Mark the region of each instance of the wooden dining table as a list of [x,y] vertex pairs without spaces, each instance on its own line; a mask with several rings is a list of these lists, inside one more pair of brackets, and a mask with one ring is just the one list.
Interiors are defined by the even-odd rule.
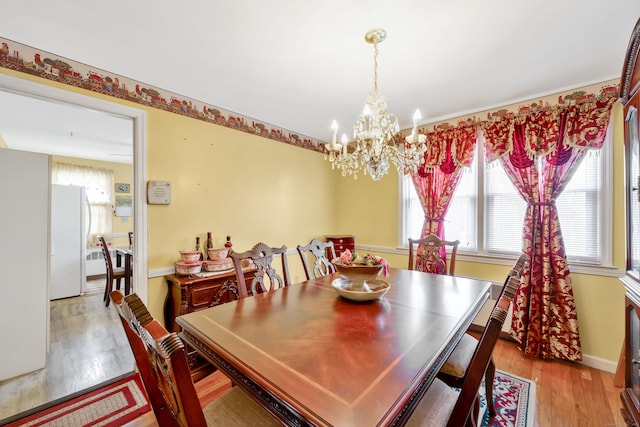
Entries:
[[235,385],[241,387],[286,425],[351,426],[403,425],[434,379],[442,365],[488,298],[491,282],[391,268],[389,277],[381,278],[390,284],[390,290],[381,299],[364,302],[354,302],[339,296],[333,288],[332,281],[340,277],[338,273],[289,286],[177,317],[176,322],[182,327],[181,338],[230,378]]

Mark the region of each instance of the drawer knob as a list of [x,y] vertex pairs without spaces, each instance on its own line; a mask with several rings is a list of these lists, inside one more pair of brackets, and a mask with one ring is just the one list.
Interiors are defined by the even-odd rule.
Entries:
[[640,361],[635,359],[632,359],[632,363],[635,365],[639,365],[640,363]]

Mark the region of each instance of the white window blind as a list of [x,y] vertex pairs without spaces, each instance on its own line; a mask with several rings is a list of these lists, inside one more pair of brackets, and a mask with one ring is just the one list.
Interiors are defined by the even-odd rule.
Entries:
[[[471,169],[464,172],[445,219],[445,239],[450,240],[460,240],[459,252],[487,256],[515,255],[522,251],[522,230],[526,205],[499,163],[485,164],[481,144],[478,149]],[[612,142],[608,135],[603,150],[589,151],[556,202],[567,255],[570,261],[610,265],[610,253],[611,237],[609,228],[602,226],[610,216],[610,203],[605,199],[610,191],[610,149]],[[406,234],[400,238],[402,245],[406,246],[408,237],[416,238],[421,232],[424,216],[410,177],[403,178],[403,229]]]

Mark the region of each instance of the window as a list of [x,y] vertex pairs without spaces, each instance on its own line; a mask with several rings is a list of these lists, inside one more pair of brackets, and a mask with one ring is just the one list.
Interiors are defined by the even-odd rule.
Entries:
[[[481,141],[479,141],[471,168],[464,171],[445,219],[445,239],[450,240],[460,240],[459,253],[492,257],[516,255],[521,251],[522,228],[526,205],[498,162],[487,165],[478,159],[485,159]],[[605,227],[611,217],[610,154],[612,143],[608,133],[602,150],[588,152],[569,183],[556,201],[568,258],[572,262],[611,265],[610,252],[610,226]],[[416,238],[420,235],[424,219],[424,214],[410,177],[405,175],[402,181],[404,234],[401,238],[401,246],[406,247],[408,237]]]
[[97,243],[97,236],[102,235],[110,236],[112,232],[112,190],[114,186],[113,170],[102,169],[58,163],[54,163],[52,170],[52,184],[73,185],[85,187],[86,195],[89,202],[91,213],[90,229],[87,244],[90,245]]

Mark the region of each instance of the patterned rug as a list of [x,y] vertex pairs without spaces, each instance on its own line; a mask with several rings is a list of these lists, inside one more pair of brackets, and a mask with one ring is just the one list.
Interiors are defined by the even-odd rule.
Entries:
[[121,426],[149,411],[150,407],[139,376],[135,373],[110,384],[19,420],[8,425],[8,427],[27,426],[39,426],[82,427],[89,426],[112,427]]
[[530,427],[534,426],[536,399],[535,394],[536,388],[536,384],[529,380],[498,370],[496,370],[494,385],[494,404],[496,411],[496,416],[491,419],[487,410],[486,405],[484,381],[480,388],[481,402],[480,415],[481,423],[481,427]]

